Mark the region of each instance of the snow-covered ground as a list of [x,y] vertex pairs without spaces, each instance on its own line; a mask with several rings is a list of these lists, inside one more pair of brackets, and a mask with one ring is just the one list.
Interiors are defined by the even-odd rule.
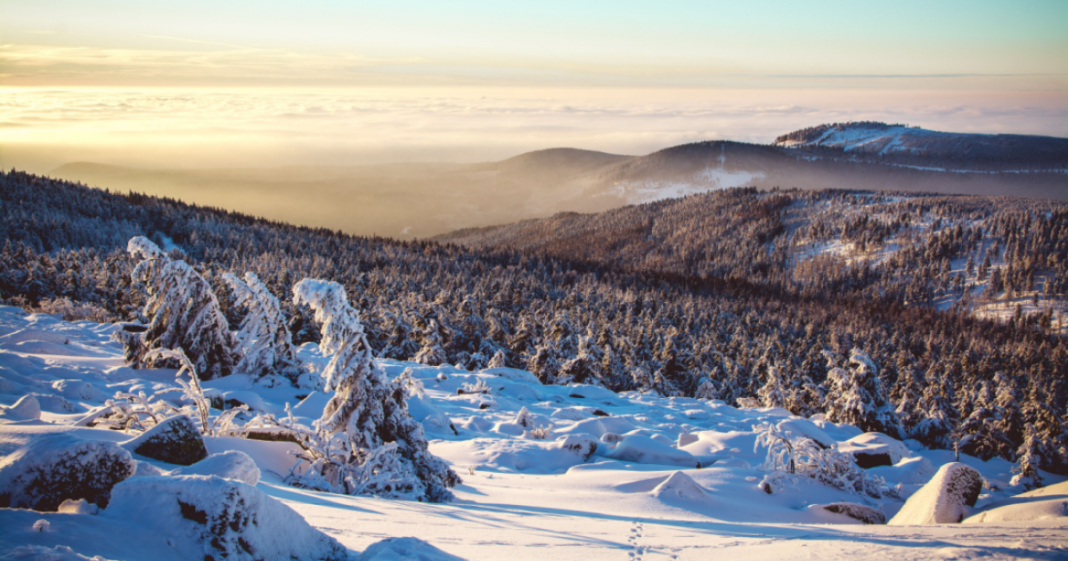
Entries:
[[[527,372],[505,368],[477,372],[382,360],[387,375],[396,376],[408,368],[426,391],[409,399],[410,410],[431,438],[430,451],[450,462],[463,479],[451,504],[434,504],[328,494],[288,487],[281,480],[293,464],[293,443],[222,437],[204,438],[209,454],[238,450],[253,458],[261,473],[255,489],[295,510],[308,524],[340,542],[355,560],[366,549],[365,559],[537,559],[630,560],[706,559],[727,554],[732,559],[1064,559],[1068,554],[1068,520],[1056,502],[1046,503],[1045,518],[1020,522],[1010,514],[989,517],[1000,521],[924,526],[862,525],[855,519],[814,506],[846,502],[875,508],[888,519],[945,464],[954,461],[951,451],[928,451],[825,421],[799,419],[780,409],[736,409],[716,401],[656,397],[634,393],[617,394],[592,386],[542,386]],[[49,433],[63,433],[83,439],[123,443],[137,434],[74,426],[117,391],[150,393],[175,386],[174,370],[131,370],[123,364],[120,347],[109,339],[115,325],[64,322],[49,315],[27,315],[14,308],[0,307],[0,471],[23,445]],[[88,507],[56,513],[0,508],[0,559],[80,559],[55,547],[107,559],[182,559],[182,546],[139,519],[122,515],[138,511],[126,496],[113,497],[116,503],[94,515]],[[767,424],[851,451],[882,445],[898,463],[866,470],[901,495],[877,499],[840,490],[798,475],[769,495],[761,487],[766,448],[758,443],[759,427]],[[299,422],[309,425],[321,414],[328,396],[287,387],[265,388],[241,374],[203,384],[209,396],[246,403],[255,411],[282,415],[288,403]],[[983,490],[975,509],[1010,498],[1023,490],[1009,486],[1011,464],[999,459],[985,462],[965,456],[960,459],[1001,491]],[[138,472],[121,486],[155,473],[178,475],[196,471],[134,455]],[[40,420],[28,419],[8,406],[33,393],[41,408]],[[299,355],[320,372],[325,362],[315,346],[305,345]],[[416,542],[393,542],[389,553],[376,541],[407,536],[423,539],[440,552]],[[139,484],[146,489],[165,489],[170,478]],[[1047,485],[1063,479],[1045,473]],[[251,482],[246,469],[234,477]]]

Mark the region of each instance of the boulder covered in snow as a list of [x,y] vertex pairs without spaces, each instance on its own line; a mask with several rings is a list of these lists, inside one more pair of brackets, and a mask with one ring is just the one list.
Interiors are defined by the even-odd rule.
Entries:
[[200,433],[191,419],[186,416],[177,416],[164,420],[138,437],[124,444],[126,448],[139,455],[176,465],[190,466],[206,458],[208,454]]
[[929,482],[909,498],[903,507],[890,521],[890,525],[956,524],[960,522],[970,514],[970,507],[974,506],[982,489],[983,479],[978,471],[961,463],[954,462],[942,466]]
[[327,561],[349,559],[348,551],[335,540],[310,526],[301,516],[287,506],[245,483],[212,476],[179,476],[175,477],[135,477],[118,484],[113,491],[111,504],[100,516],[118,520],[135,521],[146,530],[170,539],[182,559],[225,559],[232,561],[311,559]]
[[887,520],[885,514],[881,511],[873,507],[854,503],[842,502],[827,504],[810,506],[809,509],[817,509],[826,511],[835,514],[840,514],[859,521],[865,524],[886,524]]
[[608,458],[624,462],[675,466],[696,467],[697,459],[690,453],[665,444],[646,436],[636,435],[628,435],[612,451],[607,454]]
[[372,544],[358,557],[358,561],[408,561],[412,560],[425,561],[464,561],[460,558],[446,553],[421,540],[410,537],[401,537],[399,538],[389,538]]
[[989,504],[978,513],[964,520],[965,524],[980,523],[1005,522],[1029,522],[1037,520],[1064,518],[1068,517],[1068,481],[1057,484],[1040,488]]
[[839,451],[852,455],[859,467],[866,469],[882,466],[891,466],[897,464],[901,459],[910,457],[911,453],[903,443],[882,433],[868,432],[854,437],[839,445]]
[[66,433],[53,433],[38,437],[0,460],[0,508],[25,508],[42,511],[55,511],[67,499],[83,499],[102,507],[107,505],[113,486],[135,474],[135,463],[128,451],[113,442],[83,440]]
[[681,471],[676,471],[669,476],[655,487],[650,493],[654,496],[661,499],[674,499],[701,500],[708,497],[707,491],[690,477]]
[[581,457],[583,462],[589,459],[597,449],[599,443],[590,437],[577,435],[569,435],[560,440],[560,447]]
[[171,475],[214,475],[224,479],[240,481],[254,486],[259,482],[261,474],[259,468],[250,456],[244,452],[233,450],[212,455],[192,465],[177,470]]

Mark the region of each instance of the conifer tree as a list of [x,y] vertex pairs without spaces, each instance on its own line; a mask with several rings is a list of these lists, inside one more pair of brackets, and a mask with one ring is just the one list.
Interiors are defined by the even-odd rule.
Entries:
[[881,432],[895,438],[902,438],[900,424],[883,390],[882,384],[877,374],[877,367],[870,357],[861,350],[854,348],[849,359],[849,369],[833,368],[828,374],[828,380],[832,387],[828,400],[827,419],[832,422],[851,424],[869,432]]
[[148,295],[143,311],[149,322],[146,330],[138,336],[129,338],[125,343],[135,367],[144,366],[151,368],[178,367],[173,360],[157,354],[149,356],[152,351],[159,349],[181,349],[192,362],[199,378],[209,380],[231,374],[239,357],[237,339],[231,331],[210,285],[193,268],[183,261],[173,261],[155,244],[146,238],[138,236],[130,239],[127,248],[132,258],[141,259],[132,273],[132,278],[143,285]]
[[244,308],[246,313],[237,334],[242,357],[235,370],[259,377],[275,374],[285,377],[295,386],[303,370],[298,358],[278,300],[254,272],[245,272],[244,281],[231,273],[225,273],[222,278],[234,294],[236,305]]
[[[327,388],[335,391],[316,426],[323,440],[341,440],[345,445],[336,448],[331,461],[318,464],[324,468],[318,475],[335,487],[342,487],[349,493],[366,493],[444,503],[452,498],[451,488],[461,480],[442,460],[430,454],[422,426],[409,415],[406,400],[407,390],[403,381],[389,381],[377,366],[357,311],[350,306],[343,287],[333,282],[305,279],[293,286],[294,301],[312,306],[322,326],[321,352],[332,357],[324,372]],[[299,485],[301,477],[293,481]]]

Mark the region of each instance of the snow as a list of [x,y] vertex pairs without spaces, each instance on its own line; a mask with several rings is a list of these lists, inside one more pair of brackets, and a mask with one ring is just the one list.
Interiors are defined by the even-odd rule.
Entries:
[[[1025,501],[1051,515],[1059,494],[1012,497],[1010,463],[998,459],[985,462],[963,455],[960,460],[1006,491],[984,491],[976,504],[985,523],[912,526],[869,525],[825,507],[841,503],[870,508],[890,518],[904,510],[902,499],[864,497],[798,475],[770,495],[759,488],[767,449],[756,444],[759,427],[773,424],[783,433],[842,449],[887,445],[902,456],[894,465],[870,469],[911,501],[953,455],[950,451],[910,450],[890,437],[866,435],[853,426],[787,416],[779,409],[736,409],[717,401],[660,397],[634,392],[618,394],[592,386],[541,386],[529,372],[500,368],[481,371],[378,360],[385,377],[393,380],[408,368],[426,393],[409,399],[410,412],[424,427],[431,453],[447,461],[463,480],[450,503],[438,504],[326,493],[291,487],[282,482],[295,463],[295,443],[216,436],[202,437],[209,457],[187,468],[134,455],[135,474],[113,488],[109,505],[100,511],[74,500],[52,513],[0,507],[0,559],[203,559],[202,525],[181,516],[175,494],[202,501],[199,511],[221,516],[237,508],[218,497],[231,492],[262,509],[266,531],[255,537],[231,533],[272,552],[291,547],[269,534],[291,536],[305,548],[325,547],[324,536],[337,540],[349,559],[528,560],[704,559],[722,556],[740,560],[776,558],[984,559],[1058,559],[1068,552],[1068,523],[1065,518],[1025,519],[1008,511]],[[152,393],[176,387],[175,370],[132,370],[123,365],[121,346],[108,339],[114,326],[65,322],[0,306],[0,453],[6,459],[34,442],[51,437],[126,446],[137,434],[76,425],[117,391]],[[248,376],[236,375],[205,383],[210,391],[256,394],[267,411],[293,411],[296,422],[309,426],[321,415],[333,392],[262,386]],[[9,407],[30,393],[42,404],[40,420],[13,414]],[[329,360],[314,344],[298,348],[299,359],[321,374]],[[57,341],[71,353],[29,352],[18,344]],[[457,395],[457,389],[482,381],[492,390],[490,395]],[[543,440],[518,421],[525,407],[529,424],[552,429]],[[1063,478],[1043,473],[1052,490]],[[49,409],[61,397],[71,410]],[[48,531],[32,528],[43,519]]]
[[987,505],[982,511],[964,520],[966,524],[982,523],[1025,522],[1050,519],[1068,519],[1068,482],[1063,482],[1058,484],[1033,490],[1010,498]]
[[171,475],[213,475],[225,479],[240,481],[253,486],[259,482],[261,475],[260,471],[253,459],[246,453],[235,450],[229,450],[208,457],[190,466],[175,470]]

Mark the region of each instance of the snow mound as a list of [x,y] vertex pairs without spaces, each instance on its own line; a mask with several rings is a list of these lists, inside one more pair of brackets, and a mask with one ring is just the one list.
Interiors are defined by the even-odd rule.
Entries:
[[1037,520],[1063,518],[1068,517],[1068,481],[1034,490],[986,506],[982,511],[964,520],[963,523],[1018,522],[1028,522]]
[[859,467],[866,469],[875,467],[896,465],[901,459],[910,457],[911,453],[903,443],[884,434],[875,432],[869,432],[854,437],[839,445],[839,451],[852,455]]
[[58,513],[79,514],[86,514],[93,515],[98,514],[100,510],[99,507],[94,504],[90,503],[84,499],[73,500],[67,499],[60,504],[57,510]]
[[210,456],[190,466],[176,470],[172,475],[214,475],[224,479],[240,481],[254,486],[260,481],[260,471],[253,459],[246,453],[235,450],[231,450]]
[[460,558],[446,553],[419,539],[408,537],[388,538],[371,545],[358,557],[358,561],[464,561]]
[[348,559],[348,552],[334,539],[313,528],[296,512],[250,485],[213,476],[180,476],[176,477],[136,477],[117,485],[113,491],[111,504],[101,516],[116,520],[135,521],[146,530],[171,539],[179,556],[185,559],[213,559],[224,558],[230,561],[313,559],[328,561]]
[[10,407],[10,411],[28,420],[36,420],[40,419],[41,413],[41,407],[39,402],[34,395],[26,395],[21,398],[14,404]]
[[777,425],[777,430],[786,436],[793,439],[804,438],[808,438],[824,449],[832,448],[838,443],[814,423],[805,419],[793,418],[781,421]]
[[612,451],[607,454],[608,458],[623,462],[675,466],[696,467],[697,461],[693,455],[687,452],[662,443],[649,437],[638,435],[628,435]]
[[853,503],[841,502],[821,505],[812,505],[807,508],[810,510],[823,510],[831,513],[848,517],[866,524],[886,524],[886,516],[879,510],[870,506]]
[[678,498],[689,500],[702,500],[708,498],[708,493],[690,477],[681,471],[676,471],[666,479],[655,487],[650,493],[657,498],[663,499],[667,498],[671,499]]
[[39,546],[17,547],[7,554],[0,557],[0,561],[107,561],[103,557],[97,556],[91,557],[86,557],[75,552],[69,547],[61,545],[54,548]]
[[173,464],[188,466],[200,461],[208,456],[203,440],[193,421],[186,416],[176,416],[163,421],[124,445],[128,449],[139,455]]
[[69,434],[53,433],[35,438],[11,454],[0,459],[0,508],[28,508],[41,511],[55,511],[65,499],[85,499],[100,506],[106,506],[113,487],[135,473],[135,462],[127,451],[112,442],[83,440]]
[[910,497],[898,513],[890,520],[889,525],[957,524],[968,516],[970,508],[974,506],[982,489],[982,478],[979,472],[961,463],[954,462],[942,466],[930,481]]

